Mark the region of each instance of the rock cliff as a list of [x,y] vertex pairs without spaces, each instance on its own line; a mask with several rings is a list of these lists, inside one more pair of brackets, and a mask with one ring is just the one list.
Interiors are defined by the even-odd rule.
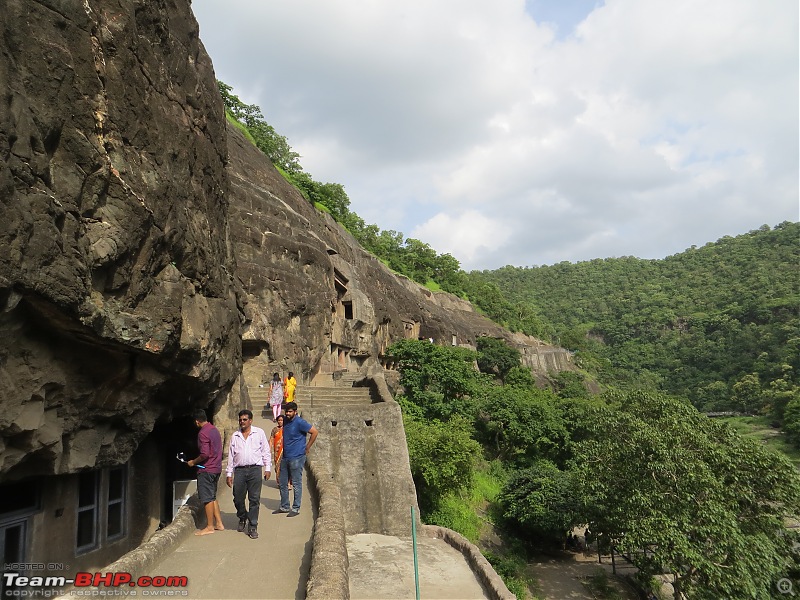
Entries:
[[384,352],[391,342],[405,338],[433,339],[436,343],[474,347],[477,337],[485,335],[502,338],[521,350],[524,362],[539,376],[569,367],[570,353],[521,334],[513,334],[477,313],[469,303],[446,293],[434,293],[414,282],[389,270],[383,263],[362,248],[348,232],[326,214],[316,210],[291,186],[258,150],[233,127],[228,126],[230,230],[237,262],[237,273],[246,294],[244,338],[245,358],[252,359],[251,382],[277,371],[293,371],[308,382],[321,374],[343,369],[367,371],[385,361]]
[[7,0],[0,15],[0,94],[0,355],[0,474],[4,478],[67,472],[124,461],[157,421],[184,412],[192,405],[205,405],[233,382],[241,366],[240,321],[228,227],[225,124],[210,60],[202,47],[188,2]]
[[211,63],[201,44],[189,0],[84,0],[6,0],[0,19],[0,307],[0,481],[65,472],[124,462],[153,427],[195,407],[247,405],[242,368],[251,380],[273,370],[294,370],[303,382],[339,370],[379,370],[389,343],[404,337],[432,338],[440,344],[474,345],[477,335],[501,336],[523,349],[526,364],[539,374],[567,367],[569,353],[499,328],[457,298],[433,293],[390,271],[328,216],[315,210],[246,139],[226,123]]

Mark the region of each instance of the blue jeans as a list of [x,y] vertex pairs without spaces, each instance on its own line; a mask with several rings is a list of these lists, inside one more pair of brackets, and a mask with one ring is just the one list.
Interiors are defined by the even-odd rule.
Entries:
[[281,461],[281,467],[279,479],[280,497],[280,510],[290,511],[288,483],[290,477],[291,477],[293,488],[293,502],[291,508],[292,511],[299,512],[301,504],[302,494],[302,479],[303,471],[307,456],[303,455],[301,457],[290,459],[283,457]]

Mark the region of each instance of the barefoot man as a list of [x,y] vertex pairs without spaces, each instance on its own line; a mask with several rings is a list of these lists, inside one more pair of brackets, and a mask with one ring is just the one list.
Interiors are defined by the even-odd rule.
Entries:
[[224,529],[221,518],[219,504],[216,498],[217,487],[221,472],[222,448],[221,435],[215,426],[208,422],[205,411],[201,409],[194,413],[195,424],[199,429],[197,441],[200,454],[197,458],[187,461],[188,466],[202,465],[206,468],[198,469],[197,478],[197,488],[199,500],[204,506],[207,519],[207,526],[203,529],[198,530],[194,535],[207,535]]

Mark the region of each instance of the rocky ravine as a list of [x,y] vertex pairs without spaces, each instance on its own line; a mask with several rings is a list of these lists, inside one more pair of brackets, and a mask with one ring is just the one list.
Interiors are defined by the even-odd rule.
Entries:
[[513,335],[475,313],[468,304],[450,296],[435,294],[387,270],[332,220],[309,205],[253,146],[226,124],[211,63],[202,46],[188,0],[62,2],[58,0],[7,0],[0,16],[0,249],[0,481],[79,470],[124,462],[159,420],[164,422],[195,407],[212,407],[223,415],[249,401],[241,376],[244,363],[254,375],[271,370],[294,370],[305,381],[341,367],[377,370],[387,344],[404,337],[432,337],[439,343],[472,345],[479,334],[506,338],[524,350],[526,363],[539,374],[568,367],[569,354],[528,337]]

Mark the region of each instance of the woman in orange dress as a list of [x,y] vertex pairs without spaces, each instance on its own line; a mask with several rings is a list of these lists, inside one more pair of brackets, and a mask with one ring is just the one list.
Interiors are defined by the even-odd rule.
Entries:
[[280,467],[283,449],[283,435],[284,415],[278,415],[276,419],[276,425],[272,430],[270,435],[269,442],[273,460],[274,468],[274,472],[278,475],[280,471]]

